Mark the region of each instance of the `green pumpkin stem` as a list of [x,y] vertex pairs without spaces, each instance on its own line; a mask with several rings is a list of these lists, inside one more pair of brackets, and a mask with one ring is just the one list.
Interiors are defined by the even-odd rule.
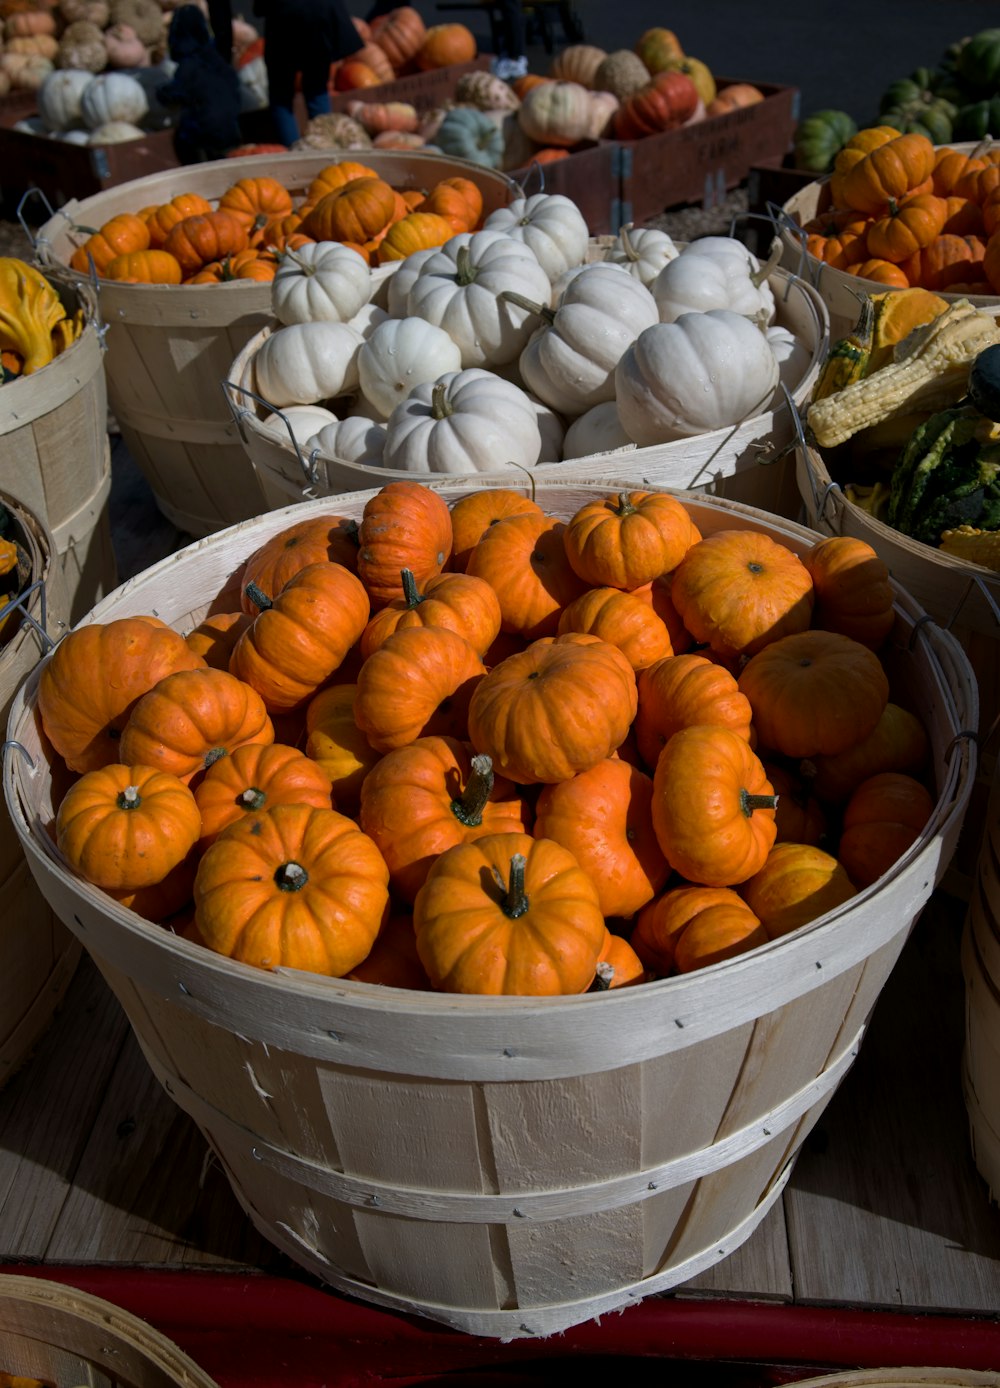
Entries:
[[228,755],[228,750],[224,747],[219,746],[211,749],[207,752],[203,760],[203,765],[206,769],[212,766],[219,760]]
[[553,323],[556,315],[555,310],[548,306],[537,304],[515,291],[504,289],[496,296],[501,300],[515,305],[534,315],[542,317],[549,324]]
[[419,592],[414,574],[407,568],[402,568],[401,573],[401,578],[404,600],[407,610],[413,610],[424,600],[424,596]]
[[274,880],[280,891],[291,892],[301,890],[309,880],[309,876],[306,870],[299,864],[293,861],[289,861],[280,865],[275,871]]
[[631,502],[631,494],[628,492],[619,492],[617,499],[617,503],[613,508],[615,514],[619,516],[625,516],[636,513],[637,509]]
[[[500,904],[505,915],[512,919],[518,919],[529,910],[529,901],[525,892],[525,877],[526,859],[523,854],[515,854],[511,856],[509,882],[503,899]],[[502,888],[503,882],[501,874],[495,868],[496,876]]]
[[266,793],[257,787],[246,787],[238,797],[238,803],[241,808],[250,811],[258,811],[264,806],[266,799]]
[[478,277],[479,270],[472,262],[468,245],[463,245],[458,250],[456,256],[456,282],[463,287],[475,282]]
[[451,810],[460,823],[468,827],[475,827],[481,825],[484,810],[493,789],[494,777],[491,758],[484,754],[477,754],[471,758],[469,775],[463,793],[451,801]]
[[116,803],[119,808],[123,810],[133,810],[138,808],[142,804],[142,799],[139,793],[138,787],[134,785],[130,785],[120,791],[116,799]]
[[447,400],[446,395],[447,386],[443,383],[439,382],[434,385],[432,390],[431,417],[437,421],[444,419],[454,414],[454,409]]
[[248,599],[262,611],[272,607],[272,601],[255,583],[251,582],[246,587],[245,592]]
[[776,809],[778,799],[777,795],[759,795],[751,794],[744,789],[740,789],[740,801],[742,813],[749,819],[755,810],[762,809]]

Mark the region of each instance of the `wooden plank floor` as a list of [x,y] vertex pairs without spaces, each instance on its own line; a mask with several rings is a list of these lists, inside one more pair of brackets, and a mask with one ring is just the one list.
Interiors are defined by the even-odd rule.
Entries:
[[[1000,1213],[971,1162],[959,1077],[964,1005],[958,950],[963,906],[953,898],[937,894],[924,912],[876,1008],[860,1057],[807,1142],[782,1200],[742,1249],[678,1291],[683,1296],[726,1296],[806,1304],[1000,1316]],[[56,1018],[32,1059],[0,1094],[0,1261],[278,1272],[292,1268],[249,1224],[194,1124],[155,1083],[119,1005],[86,957]]]

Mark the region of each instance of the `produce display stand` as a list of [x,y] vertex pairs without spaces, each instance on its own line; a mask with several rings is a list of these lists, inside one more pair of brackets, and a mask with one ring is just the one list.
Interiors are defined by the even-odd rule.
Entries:
[[[766,159],[784,156],[790,146],[798,113],[799,93],[796,87],[754,82],[764,96],[764,101],[669,132],[621,143],[621,221],[643,223],[673,205],[698,202],[708,207],[724,201],[725,192],[743,182],[752,166]],[[717,77],[719,89],[744,79]]]
[[422,72],[407,73],[389,82],[330,94],[332,111],[345,112],[352,101],[379,102],[399,101],[412,104],[422,112],[441,105],[453,98],[456,84],[461,76],[467,73],[490,70],[491,54],[481,53],[468,63],[452,64]]

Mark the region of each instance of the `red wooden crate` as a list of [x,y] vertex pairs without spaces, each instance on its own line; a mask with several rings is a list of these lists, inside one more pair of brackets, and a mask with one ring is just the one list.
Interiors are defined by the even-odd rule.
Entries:
[[381,102],[398,101],[407,102],[422,110],[431,109],[452,98],[458,79],[465,73],[490,69],[491,54],[479,54],[472,62],[450,65],[424,72],[416,72],[398,78],[392,82],[340,92],[331,92],[331,106],[334,111],[344,112],[352,101]]
[[540,191],[567,196],[579,206],[592,236],[614,233],[621,227],[621,183],[620,168],[621,146],[611,140],[584,143],[563,159],[542,165],[532,164],[510,172],[509,176],[521,185],[529,195]]

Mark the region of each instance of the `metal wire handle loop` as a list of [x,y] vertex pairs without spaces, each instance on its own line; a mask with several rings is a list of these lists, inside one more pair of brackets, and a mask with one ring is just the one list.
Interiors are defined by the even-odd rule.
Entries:
[[287,417],[283,412],[257,393],[245,386],[227,380],[222,383],[222,387],[241,438],[246,446],[247,441],[243,425],[243,419],[254,417],[252,411],[243,407],[237,408],[228,392],[238,392],[249,397],[264,408],[277,416],[285,427],[303,475],[308,485],[316,485],[319,479],[318,470],[315,463],[316,451],[314,450],[311,460],[307,460],[302,451]]
[[539,195],[544,193],[546,188],[544,166],[536,160],[528,166],[520,180],[514,178],[510,179],[520,190],[526,200],[530,195],[528,191],[528,185],[533,175],[537,178]]
[[36,770],[36,762],[28,750],[18,741],[12,739],[4,740],[0,749],[5,755],[10,748],[20,753],[27,763],[31,771]]
[[[45,629],[47,621],[47,597],[44,579],[38,578],[0,608],[0,624],[9,614],[19,610],[23,618],[19,625],[19,629],[27,627],[33,630],[41,640],[43,654],[47,654],[57,644]],[[40,623],[28,609],[28,600],[37,591],[40,599]]]

